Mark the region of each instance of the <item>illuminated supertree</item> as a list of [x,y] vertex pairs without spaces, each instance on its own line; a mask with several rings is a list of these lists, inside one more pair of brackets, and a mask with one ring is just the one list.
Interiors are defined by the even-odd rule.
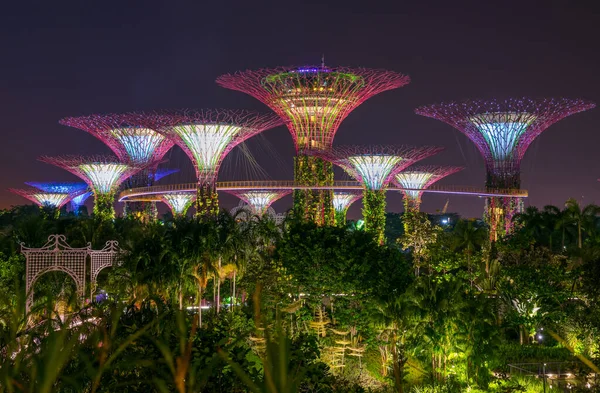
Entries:
[[196,198],[196,194],[192,192],[178,192],[174,193],[170,193],[161,195],[161,199],[170,209],[172,213],[174,218],[181,217],[185,216],[189,208],[193,203]]
[[115,157],[105,156],[82,157],[78,156],[49,157],[45,156],[40,158],[40,161],[54,165],[64,169],[79,177],[86,182],[94,194],[95,200],[93,211],[96,217],[102,220],[106,220],[114,218],[115,214],[114,207],[114,198],[119,186],[125,179],[139,171],[141,168],[134,165],[121,162]]
[[363,217],[365,221],[365,229],[375,235],[378,242],[382,245],[385,240],[384,236],[385,222],[385,209],[386,205],[385,194],[388,185],[396,174],[416,162],[439,152],[443,148],[430,146],[422,147],[398,146],[344,146],[334,148],[328,151],[311,151],[310,154],[315,154],[339,166],[363,184]]
[[48,192],[37,189],[12,189],[11,187],[10,191],[31,201],[43,209],[47,209],[56,210],[56,214],[60,208],[67,203],[72,196],[72,194],[64,192]]
[[[285,120],[294,141],[298,155],[295,159],[295,179],[300,185],[311,186],[325,186],[333,184],[333,170],[330,163],[324,161],[318,157],[304,154],[304,150],[326,150],[331,148],[334,137],[341,122],[348,116],[350,112],[369,98],[384,91],[401,87],[409,83],[409,77],[395,72],[362,68],[348,68],[344,67],[330,68],[322,64],[321,66],[293,67],[283,67],[253,71],[249,70],[219,77],[216,82],[223,87],[244,92],[263,102]],[[308,190],[294,191],[294,216],[314,221],[318,224],[334,224],[335,218],[332,202],[333,194],[331,190]]]
[[336,225],[341,226],[345,226],[346,222],[346,217],[348,209],[351,205],[362,197],[362,193],[355,191],[334,191],[333,196],[333,206],[335,213],[335,219]]
[[45,192],[56,193],[66,193],[71,195],[70,202],[72,213],[78,214],[80,208],[92,193],[88,191],[89,187],[85,182],[26,182],[26,184]]
[[[595,103],[578,99],[533,99],[523,98],[489,101],[479,100],[445,103],[427,106],[416,109],[417,114],[440,120],[456,128],[474,142],[486,162],[487,173],[486,188],[491,189],[516,189],[520,187],[520,163],[528,147],[537,136],[551,125],[572,114],[593,108]],[[511,232],[513,228],[512,216],[522,210],[522,200],[518,198],[509,198],[491,197],[486,200],[485,218],[490,227],[490,239],[495,240],[500,236]]]
[[[156,168],[166,153],[173,147],[174,142],[149,127],[140,125],[145,115],[140,113],[125,113],[121,114],[107,114],[65,118],[59,121],[60,124],[80,129],[89,133],[103,142],[116,154],[120,161],[129,162],[144,169],[128,179],[126,186],[130,188],[148,186],[152,185],[155,179]],[[149,219],[156,214],[156,207],[154,202],[142,202],[124,205],[127,212],[131,211],[143,219]]]
[[218,196],[216,191],[215,184],[220,166],[224,158],[233,148],[247,139],[263,131],[282,124],[282,121],[273,115],[263,115],[246,111],[220,110],[204,110],[200,111],[182,111],[177,113],[159,114],[147,118],[151,127],[167,136],[183,149],[193,163],[195,168],[198,182],[196,205],[196,216],[201,217],[215,216],[218,212]]
[[265,214],[271,205],[277,200],[292,192],[290,190],[270,190],[230,190],[226,192],[236,196],[245,202],[249,207],[251,214],[261,217]]
[[417,166],[409,168],[395,175],[395,181],[399,188],[403,188],[402,193],[404,197],[405,212],[419,212],[423,190],[428,188],[439,180],[445,177],[464,169],[463,167],[429,166]]

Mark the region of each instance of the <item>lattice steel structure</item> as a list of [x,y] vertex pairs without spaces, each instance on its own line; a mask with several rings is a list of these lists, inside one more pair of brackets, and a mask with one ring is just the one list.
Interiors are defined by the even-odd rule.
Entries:
[[91,286],[90,291],[90,298],[93,298],[93,295],[97,288],[97,281],[100,271],[108,267],[112,267],[118,260],[120,253],[120,249],[118,246],[118,242],[113,240],[114,241],[107,241],[104,248],[100,250],[89,250],[90,260],[90,282]]
[[252,112],[239,110],[200,110],[158,114],[146,118],[149,125],[175,142],[188,156],[193,162],[196,172],[198,182],[196,204],[196,216],[201,217],[215,216],[218,212],[218,196],[215,188],[215,184],[220,166],[227,154],[236,146],[251,137],[263,131],[284,123],[274,115],[264,115]]
[[424,190],[443,178],[464,169],[463,167],[449,166],[415,166],[402,171],[395,176],[395,181],[398,187],[402,188],[402,192],[404,199],[405,212],[417,212],[420,210],[421,198]]
[[[520,188],[520,163],[528,147],[537,136],[554,123],[570,115],[593,108],[595,103],[579,99],[542,99],[536,100],[527,98],[502,100],[474,100],[438,104],[417,108],[417,114],[440,120],[454,127],[473,141],[484,158],[487,170],[486,188]],[[515,214],[522,210],[522,201],[510,199],[488,198],[485,217],[490,226],[490,239],[494,240],[503,235],[511,232],[513,227],[512,219]]]
[[333,191],[333,206],[335,214],[336,225],[341,226],[345,226],[346,222],[346,217],[348,209],[351,205],[362,197],[362,193],[357,191]]
[[72,248],[66,243],[66,239],[64,235],[51,235],[45,245],[40,248],[30,248],[21,243],[21,251],[24,255],[26,259],[26,291],[27,295],[26,310],[28,312],[33,304],[33,287],[36,281],[42,274],[52,271],[61,271],[67,274],[74,280],[79,298],[83,300],[86,280],[86,260],[90,249],[90,245],[83,248]]
[[[294,67],[282,67],[253,71],[249,70],[218,77],[217,83],[226,88],[243,92],[250,95],[263,102],[285,120],[294,141],[298,154],[295,160],[295,180],[307,185],[327,185],[333,183],[333,171],[330,164],[317,157],[304,154],[303,150],[326,150],[331,148],[333,140],[341,122],[348,116],[350,112],[369,98],[384,91],[401,87],[411,82],[409,77],[395,72],[363,68],[328,67],[324,65],[318,66]],[[331,191],[298,190],[294,192],[294,215],[322,224],[334,224],[334,215]]]
[[228,191],[227,192],[239,198],[247,204],[252,214],[261,217],[265,214],[272,204],[277,200],[291,193],[292,190],[288,189],[283,189],[279,190],[266,190]]
[[444,148],[428,146],[422,147],[400,146],[343,146],[324,151],[311,151],[310,154],[317,155],[339,166],[363,184],[363,215],[365,222],[365,229],[374,234],[378,242],[382,245],[385,240],[384,236],[385,222],[385,209],[386,203],[385,196],[386,188],[396,174],[416,162],[439,152]]
[[70,202],[71,210],[76,214],[78,214],[79,208],[84,204],[88,197],[92,195],[91,191],[87,191],[89,188],[85,182],[26,182],[24,183],[45,192],[56,193],[67,193],[71,195],[69,202]]
[[54,209],[58,212],[58,210],[68,202],[73,195],[68,193],[48,192],[41,191],[38,189],[16,189],[10,188],[9,191],[16,194],[21,196],[31,201],[37,205],[41,208]]
[[181,217],[185,216],[189,207],[191,207],[194,202],[196,198],[196,193],[186,192],[177,192],[175,193],[166,193],[160,196],[161,200],[168,206],[171,211],[174,218]]
[[113,219],[115,215],[114,206],[115,195],[118,190],[119,186],[125,179],[139,171],[141,168],[133,164],[129,164],[121,162],[115,157],[107,156],[94,156],[90,157],[74,156],[51,157],[43,156],[40,161],[54,165],[64,169],[79,177],[86,182],[94,194],[95,200],[93,212],[99,218],[103,220]]

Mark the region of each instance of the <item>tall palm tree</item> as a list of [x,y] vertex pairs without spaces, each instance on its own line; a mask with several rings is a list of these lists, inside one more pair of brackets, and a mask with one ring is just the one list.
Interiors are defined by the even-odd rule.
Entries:
[[[469,273],[471,273],[471,257],[475,251],[481,248],[487,239],[487,235],[485,227],[477,223],[476,220],[460,220],[456,225],[452,234],[452,238],[455,251],[462,251],[466,254]],[[489,267],[486,259],[486,274],[489,274]],[[472,284],[472,278],[471,280],[471,286]]]
[[599,206],[591,204],[586,206],[582,209],[578,202],[573,198],[569,198],[565,204],[567,217],[569,217],[571,223],[577,226],[578,249],[582,249],[582,232],[589,230],[590,226],[595,224],[595,220],[600,210]]

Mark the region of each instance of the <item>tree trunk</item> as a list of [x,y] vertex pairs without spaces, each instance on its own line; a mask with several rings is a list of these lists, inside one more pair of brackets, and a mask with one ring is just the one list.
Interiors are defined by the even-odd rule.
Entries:
[[179,309],[182,310],[183,308],[183,293],[181,285],[180,285],[178,289]]
[[219,259],[218,264],[217,283],[217,299],[216,307],[217,305],[216,311],[218,315],[220,308],[220,288],[221,268],[221,262],[222,260],[220,256]]
[[236,298],[236,270],[234,270],[233,275],[233,284],[231,306],[231,310],[233,310],[235,304]]
[[202,325],[202,299],[203,289],[201,284],[198,284],[198,297],[197,301],[198,307],[198,319],[199,323],[198,326],[201,327]]
[[579,220],[578,225],[578,248],[581,249],[582,247],[582,234],[581,227],[581,223]]

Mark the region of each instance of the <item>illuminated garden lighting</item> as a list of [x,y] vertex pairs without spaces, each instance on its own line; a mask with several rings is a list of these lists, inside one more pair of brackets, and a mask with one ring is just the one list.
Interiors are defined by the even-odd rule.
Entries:
[[68,193],[60,193],[44,192],[37,189],[9,189],[10,191],[27,199],[31,201],[37,205],[41,208],[59,209],[68,202],[72,195]]
[[85,201],[92,195],[93,195],[93,192],[89,191],[73,197],[70,201],[71,210],[76,214],[78,214],[80,207],[84,205]]
[[45,156],[40,158],[40,161],[54,165],[64,169],[79,177],[86,182],[94,194],[95,198],[94,210],[94,214],[102,220],[106,220],[114,218],[115,214],[113,205],[115,194],[120,184],[128,177],[138,172],[141,168],[130,164],[126,164],[118,161],[116,157],[103,156],[85,157],[76,156],[50,157]]
[[176,193],[171,193],[165,194],[161,196],[161,200],[169,207],[174,217],[182,217],[186,215],[187,211],[194,201],[196,197],[195,193],[185,192],[180,192]]
[[218,196],[215,188],[215,184],[220,166],[226,156],[233,148],[247,139],[265,130],[283,124],[275,115],[261,115],[256,113],[245,111],[215,110],[204,110],[202,111],[184,111],[167,114],[161,114],[148,118],[150,128],[155,129],[171,139],[184,150],[193,163],[195,168],[198,182],[196,205],[196,216],[201,217],[215,216],[218,212]]
[[344,226],[346,223],[346,217],[348,209],[355,201],[359,200],[362,196],[361,192],[343,191],[334,191],[333,196],[333,206],[335,211],[336,221],[336,225],[340,226]]
[[72,194],[84,191],[88,189],[88,185],[84,182],[24,182],[28,185],[38,189],[39,190],[51,193],[65,193]]
[[162,179],[163,178],[175,173],[179,172],[181,170],[174,168],[176,169],[157,169],[154,173],[154,181],[158,181]]
[[[385,91],[401,87],[409,83],[409,77],[395,72],[362,68],[353,68],[341,67],[331,68],[322,66],[282,67],[253,71],[249,70],[217,77],[217,83],[223,87],[249,94],[267,105],[285,121],[294,141],[298,155],[295,159],[295,181],[304,186],[324,186],[333,184],[333,170],[330,163],[323,161],[320,157],[305,155],[304,150],[326,150],[331,148],[334,137],[342,121],[357,107],[371,97]],[[333,224],[335,219],[332,203],[332,190],[317,190],[303,189],[294,191],[294,210],[296,216],[322,224]]]
[[385,194],[388,185],[396,174],[416,162],[439,152],[442,148],[429,146],[421,147],[399,146],[344,146],[334,148],[324,152],[313,151],[307,153],[316,155],[339,166],[363,184],[363,214],[366,230],[374,234],[380,244],[384,244],[385,214],[386,205]]
[[421,198],[424,190],[428,188],[439,180],[449,175],[465,169],[461,167],[426,166],[425,166],[422,166],[409,168],[395,175],[395,181],[398,186],[403,189],[402,192],[404,196],[405,212],[417,212],[420,210]]
[[259,217],[262,217],[273,203],[291,192],[291,190],[285,190],[255,190],[233,191],[226,191],[229,193],[236,196],[246,203],[250,209],[251,213]]
[[[485,160],[487,171],[486,188],[491,189],[518,189],[520,185],[520,163],[527,149],[536,137],[553,124],[567,116],[593,108],[596,104],[580,99],[523,99],[490,100],[475,100],[437,104],[418,108],[415,113],[440,120],[456,128],[474,142]],[[500,236],[511,233],[513,229],[513,216],[523,210],[522,198],[491,197],[486,199],[486,206],[484,217],[490,227],[490,239],[495,240]]]

